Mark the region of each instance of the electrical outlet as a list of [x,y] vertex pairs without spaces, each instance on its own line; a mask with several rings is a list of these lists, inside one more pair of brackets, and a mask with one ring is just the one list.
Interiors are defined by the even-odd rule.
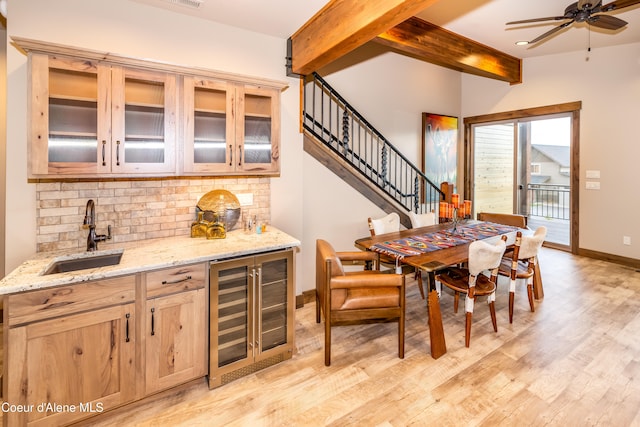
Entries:
[[239,201],[241,206],[248,206],[253,205],[253,193],[239,193],[235,195],[237,197]]
[[626,245],[631,245],[631,237],[629,236],[623,236],[623,244]]

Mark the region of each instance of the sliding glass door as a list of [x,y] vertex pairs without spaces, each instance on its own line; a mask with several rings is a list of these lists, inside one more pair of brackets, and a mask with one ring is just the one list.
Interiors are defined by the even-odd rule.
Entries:
[[519,118],[494,116],[497,120],[491,120],[491,116],[473,123],[478,118],[464,119],[467,145],[465,152],[465,192],[473,197],[475,213],[482,212],[516,213],[527,216],[529,227],[534,229],[543,224],[548,229],[547,242],[556,247],[573,250],[572,236],[577,236],[577,218],[571,218],[572,206],[577,206],[576,194],[572,193],[577,177],[572,174],[572,159],[577,153],[577,110],[553,114],[528,115]]

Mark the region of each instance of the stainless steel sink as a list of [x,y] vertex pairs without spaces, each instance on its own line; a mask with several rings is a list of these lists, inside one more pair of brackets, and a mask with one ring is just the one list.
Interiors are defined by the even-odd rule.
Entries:
[[101,267],[115,265],[120,263],[124,250],[111,250],[92,252],[62,256],[55,258],[43,271],[42,275],[47,275]]

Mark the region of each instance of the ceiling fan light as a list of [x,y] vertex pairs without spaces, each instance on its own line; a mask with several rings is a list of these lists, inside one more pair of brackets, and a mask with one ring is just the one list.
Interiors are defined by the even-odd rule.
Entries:
[[517,41],[515,44],[518,46],[524,46],[529,44],[529,42],[527,41]]

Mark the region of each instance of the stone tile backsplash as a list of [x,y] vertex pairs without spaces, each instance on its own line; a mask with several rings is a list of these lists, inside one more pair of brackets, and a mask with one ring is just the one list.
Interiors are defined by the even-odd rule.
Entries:
[[[113,247],[119,243],[182,235],[189,235],[191,223],[196,219],[196,205],[200,197],[211,190],[225,189],[235,194],[253,193],[253,204],[242,207],[242,214],[256,215],[259,221],[270,222],[270,178],[219,178],[131,180],[84,182],[50,182],[36,183],[37,211],[37,252],[65,249],[85,250],[88,231],[82,227],[87,200],[94,199],[96,206],[96,234],[106,234],[108,224],[112,227],[112,240],[98,243],[101,250]],[[240,219],[233,229],[243,227]]]

